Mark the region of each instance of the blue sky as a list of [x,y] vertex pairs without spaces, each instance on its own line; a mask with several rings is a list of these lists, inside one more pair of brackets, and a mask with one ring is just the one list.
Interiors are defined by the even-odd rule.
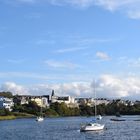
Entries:
[[[9,0],[0,0],[0,63],[1,67],[0,72],[0,84],[8,83],[15,84],[15,89],[19,85],[27,88],[30,85],[51,84],[51,86],[62,84],[83,83],[90,84],[95,77],[100,82],[105,84],[108,78],[113,77],[112,79],[117,79],[121,81],[131,78],[139,83],[139,79],[135,80],[140,76],[140,46],[139,48],[140,40],[139,38],[140,34],[140,11],[139,7],[140,3],[136,0],[124,0],[123,2],[119,0],[114,1],[112,0],[108,1],[98,0],[49,0],[13,0],[12,2]],[[127,94],[122,93],[122,97],[131,96],[128,92]],[[118,88],[117,96],[121,97],[120,90]],[[136,84],[132,82],[132,90]],[[79,95],[83,96],[80,93],[79,86],[78,85]],[[69,91],[68,93],[75,95],[73,92]],[[140,90],[137,85],[137,91],[138,93]],[[59,86],[59,92],[63,91]],[[90,91],[83,95],[86,96]],[[103,81],[103,77],[107,77]],[[65,90],[65,94],[67,94],[67,90]],[[118,84],[116,88],[120,87]],[[98,86],[100,90],[102,87]],[[124,81],[123,85],[126,86]]]

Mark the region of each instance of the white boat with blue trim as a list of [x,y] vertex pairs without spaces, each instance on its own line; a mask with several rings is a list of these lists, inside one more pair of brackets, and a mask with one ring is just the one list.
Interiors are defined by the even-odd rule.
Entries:
[[[91,121],[93,122],[91,122],[81,126],[80,130],[81,132],[86,131],[96,131],[103,130],[105,125],[103,124],[97,123],[97,120],[101,120],[102,118],[100,114],[98,117],[96,116],[97,112],[96,105],[96,101],[95,102],[95,106],[94,104],[95,110],[95,119]],[[94,84],[94,88],[95,100],[96,100],[96,95],[95,86],[95,82]]]

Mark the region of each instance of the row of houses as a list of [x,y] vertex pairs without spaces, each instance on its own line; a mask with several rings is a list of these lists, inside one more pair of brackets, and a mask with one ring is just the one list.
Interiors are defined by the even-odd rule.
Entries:
[[[0,97],[0,108],[5,108],[9,110],[10,111],[12,111],[12,107],[13,107],[15,103],[20,105],[27,104],[31,101],[32,101],[36,102],[38,106],[47,107],[49,107],[50,104],[53,103],[57,102],[60,103],[64,102],[67,106],[72,108],[79,107],[81,105],[87,105],[91,107],[93,107],[95,104],[96,102],[96,105],[104,104],[106,105],[111,103],[115,101],[113,100],[109,100],[105,98],[100,98],[96,99],[92,98],[76,98],[69,96],[57,96],[54,94],[54,90],[53,89],[51,96],[49,95],[36,96],[28,95],[21,95],[15,96],[12,98],[10,98]],[[120,103],[126,105],[134,105],[134,103],[130,101],[120,100],[116,100],[118,104]]]

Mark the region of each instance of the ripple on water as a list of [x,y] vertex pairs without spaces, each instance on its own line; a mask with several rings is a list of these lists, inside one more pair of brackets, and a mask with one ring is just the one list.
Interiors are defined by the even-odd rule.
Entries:
[[87,122],[92,118],[81,117],[77,117],[57,118],[47,118],[42,122],[37,122],[33,119],[23,119],[8,121],[1,121],[0,124],[0,139],[3,140],[140,140],[140,122],[132,121],[134,120],[128,117],[130,116],[126,116],[126,121],[122,122],[116,122],[110,121],[110,117],[104,117],[101,122],[105,124],[106,129],[102,131],[94,132],[80,132],[80,126],[83,122]]

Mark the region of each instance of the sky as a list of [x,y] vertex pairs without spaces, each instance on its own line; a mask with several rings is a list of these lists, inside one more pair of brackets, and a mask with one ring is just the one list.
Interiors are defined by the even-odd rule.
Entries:
[[58,0],[0,0],[0,91],[10,91],[14,94],[29,94],[36,95],[51,94],[51,90],[54,89],[56,94],[61,96],[68,95],[76,97],[94,97],[93,89],[96,87],[97,95],[98,97],[115,98],[140,99],[140,38],[140,1],[138,0]]

